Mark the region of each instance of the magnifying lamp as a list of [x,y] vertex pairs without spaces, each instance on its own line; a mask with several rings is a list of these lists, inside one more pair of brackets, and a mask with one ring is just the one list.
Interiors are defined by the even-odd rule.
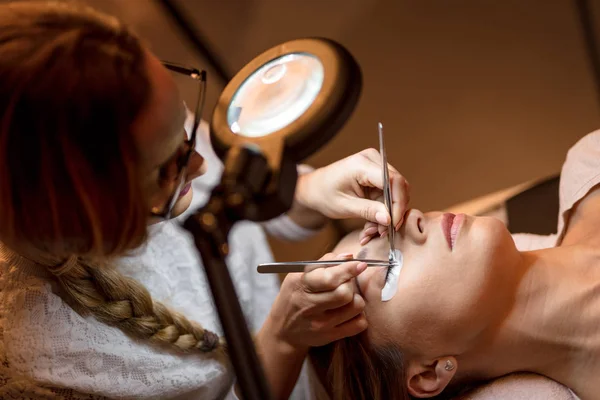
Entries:
[[241,147],[260,149],[268,164],[273,175],[261,194],[263,207],[258,208],[255,215],[245,215],[246,219],[263,220],[275,217],[288,209],[294,194],[297,163],[317,151],[335,135],[351,114],[358,100],[362,85],[360,69],[349,52],[336,42],[320,38],[311,38],[290,41],[274,47],[256,57],[236,74],[223,91],[214,110],[211,123],[211,140],[217,154],[224,160],[230,150]]
[[[349,117],[357,103],[363,85],[359,65],[346,49],[336,42],[320,38],[310,38],[290,41],[274,47],[260,54],[237,73],[224,89],[214,110],[211,122],[211,139],[215,152],[224,162],[225,167],[220,184],[214,188],[207,203],[184,221],[184,228],[191,233],[204,263],[204,267],[228,346],[228,351],[242,396],[245,400],[267,400],[272,398],[229,273],[224,260],[229,251],[228,234],[234,223],[244,219],[263,221],[277,216],[291,209],[297,179],[296,164],[316,151],[336,134]],[[159,0],[165,9],[177,23],[180,29],[201,54],[206,52],[206,48],[195,31],[172,0]]]

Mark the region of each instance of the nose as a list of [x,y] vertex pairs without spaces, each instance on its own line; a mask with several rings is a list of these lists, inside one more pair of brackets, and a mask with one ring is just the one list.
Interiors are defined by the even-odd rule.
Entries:
[[206,172],[206,164],[204,159],[196,150],[191,154],[187,170],[186,182],[189,182],[198,177],[202,175]]
[[405,216],[405,221],[402,228],[405,231],[401,231],[401,235],[405,240],[409,240],[417,244],[422,244],[426,241],[428,232],[427,225],[428,225],[429,213],[427,217],[419,210],[415,209],[410,209]]

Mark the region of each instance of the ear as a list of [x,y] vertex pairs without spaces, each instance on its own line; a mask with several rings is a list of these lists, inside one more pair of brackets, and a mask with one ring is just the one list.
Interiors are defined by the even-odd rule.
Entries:
[[445,389],[456,373],[458,365],[457,361],[454,357],[450,356],[427,361],[409,361],[407,373],[407,384],[410,395],[419,398],[427,398],[435,396],[439,394]]

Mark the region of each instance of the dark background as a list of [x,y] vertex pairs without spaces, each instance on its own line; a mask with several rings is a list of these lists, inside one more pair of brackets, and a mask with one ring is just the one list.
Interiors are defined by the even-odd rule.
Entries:
[[[377,147],[377,121],[385,124],[389,159],[408,179],[412,187],[412,205],[423,210],[441,209],[496,190],[559,172],[567,149],[582,136],[598,127],[599,108],[591,69],[574,0],[413,0],[178,0],[193,19],[227,71],[232,74],[262,51],[283,41],[308,36],[323,36],[337,40],[347,47],[359,61],[364,75],[363,95],[354,114],[340,134],[307,162],[317,167],[322,166],[368,147]],[[90,5],[113,14],[130,23],[160,58],[209,69],[209,90],[205,118],[210,118],[211,111],[224,84],[182,38],[153,0],[86,0]],[[600,27],[600,0],[589,0],[595,25]],[[315,252],[313,245],[295,246],[298,252]],[[193,96],[193,88],[183,87],[186,96]]]

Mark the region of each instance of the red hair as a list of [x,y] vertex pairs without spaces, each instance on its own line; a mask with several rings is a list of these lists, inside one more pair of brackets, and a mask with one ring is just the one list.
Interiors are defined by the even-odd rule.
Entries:
[[86,8],[63,4],[14,3],[2,5],[0,15],[0,85],[4,94],[0,99],[0,159],[5,161],[0,173],[0,239],[14,249],[30,248],[65,257],[73,254],[91,256],[115,255],[141,244],[145,237],[148,210],[141,189],[137,154],[130,127],[147,103],[150,87],[145,71],[144,54],[140,41],[115,19]]
[[147,105],[151,90],[146,72],[145,53],[140,41],[117,20],[88,8],[64,3],[23,3],[0,4],[0,88],[3,95],[0,99],[0,158],[6,162],[0,172],[0,237],[2,258],[27,256],[47,268],[54,274],[63,292],[82,313],[90,313],[100,321],[118,327],[129,334],[157,343],[169,344],[180,350],[209,352],[218,357],[226,355],[226,348],[218,336],[154,300],[140,283],[123,275],[109,264],[110,259],[138,246],[146,239],[149,210],[142,186],[143,179],[131,126]]

